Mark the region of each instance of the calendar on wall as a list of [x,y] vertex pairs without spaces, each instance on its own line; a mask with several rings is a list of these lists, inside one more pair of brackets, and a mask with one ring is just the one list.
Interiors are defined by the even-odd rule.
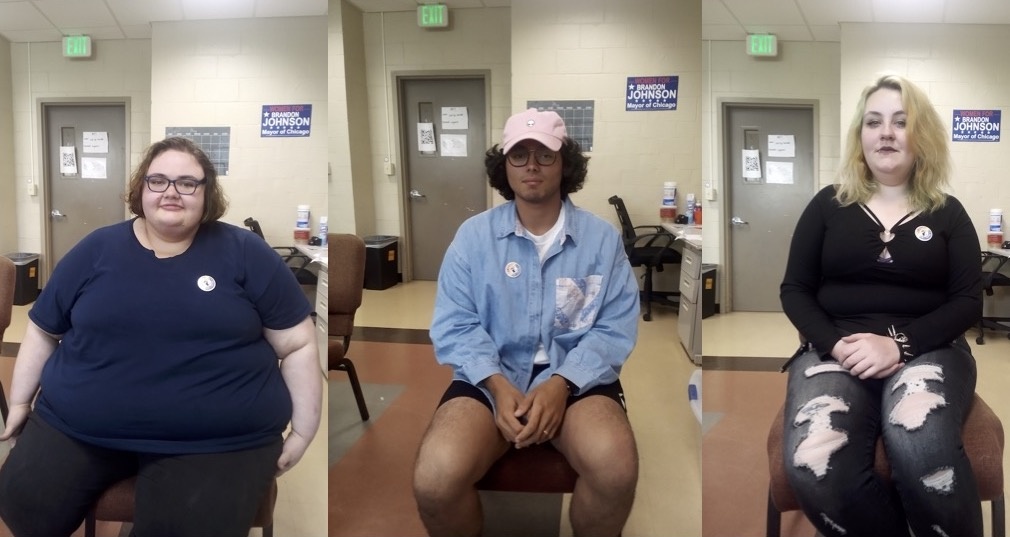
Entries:
[[593,100],[538,100],[536,101],[527,101],[527,108],[535,108],[540,111],[553,111],[559,114],[565,123],[568,136],[580,144],[583,151],[589,152],[593,151],[594,119],[594,109],[595,105]]
[[181,137],[189,139],[198,145],[207,154],[216,169],[219,176],[228,176],[230,148],[230,127],[166,127],[166,137]]

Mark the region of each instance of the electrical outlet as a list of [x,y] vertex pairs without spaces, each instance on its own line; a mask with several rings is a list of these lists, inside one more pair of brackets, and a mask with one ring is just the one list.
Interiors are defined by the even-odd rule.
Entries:
[[383,168],[385,175],[390,176],[394,175],[395,171],[395,165],[391,161],[387,160],[384,163]]
[[36,196],[37,194],[37,184],[33,181],[29,181],[27,187],[29,197],[30,196]]
[[703,190],[704,198],[709,201],[715,201],[715,190],[711,183],[712,182],[706,182]]

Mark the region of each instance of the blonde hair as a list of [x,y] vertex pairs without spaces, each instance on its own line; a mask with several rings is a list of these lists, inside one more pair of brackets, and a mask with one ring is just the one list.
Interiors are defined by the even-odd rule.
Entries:
[[885,75],[863,90],[846,137],[846,149],[843,155],[836,198],[842,206],[857,203],[866,203],[877,190],[878,185],[866,163],[863,152],[861,134],[867,99],[879,89],[890,89],[898,91],[901,96],[902,106],[907,116],[906,128],[907,148],[914,156],[908,192],[910,209],[927,212],[938,209],[944,205],[950,176],[951,162],[944,124],[925,93],[917,86],[905,78],[895,75]]

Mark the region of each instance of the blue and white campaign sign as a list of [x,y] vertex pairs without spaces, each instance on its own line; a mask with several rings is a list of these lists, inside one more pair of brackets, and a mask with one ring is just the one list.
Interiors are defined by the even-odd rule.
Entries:
[[626,92],[626,111],[648,111],[673,110],[677,109],[678,76],[646,76],[642,77],[628,77]]
[[958,110],[953,110],[952,141],[957,142],[1000,142],[1001,110]]
[[310,136],[312,111],[312,105],[307,104],[299,105],[263,105],[262,109],[261,130],[261,137],[305,137]]

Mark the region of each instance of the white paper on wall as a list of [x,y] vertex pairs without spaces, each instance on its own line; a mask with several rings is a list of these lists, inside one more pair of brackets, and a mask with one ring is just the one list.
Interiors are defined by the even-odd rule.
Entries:
[[440,136],[441,146],[441,156],[463,157],[467,157],[467,136],[459,134],[443,134]]
[[83,134],[83,144],[82,153],[93,153],[108,154],[108,132],[89,132],[85,131]]
[[745,149],[742,150],[743,178],[748,179],[760,179],[762,175],[761,171],[760,154],[760,150],[751,150]]
[[60,170],[61,174],[77,174],[76,150],[76,146],[61,146],[60,151]]
[[434,130],[433,123],[423,123],[419,122],[417,125],[418,147],[418,152],[434,152],[437,150],[435,142]]
[[767,184],[794,184],[793,171],[793,162],[767,161],[766,164]]
[[465,107],[442,107],[441,112],[442,128],[446,130],[464,130],[468,129],[468,109]]
[[81,168],[82,170],[81,177],[85,179],[107,179],[107,159],[103,157],[82,157],[81,162]]
[[768,135],[768,158],[795,158],[795,140],[794,135]]

